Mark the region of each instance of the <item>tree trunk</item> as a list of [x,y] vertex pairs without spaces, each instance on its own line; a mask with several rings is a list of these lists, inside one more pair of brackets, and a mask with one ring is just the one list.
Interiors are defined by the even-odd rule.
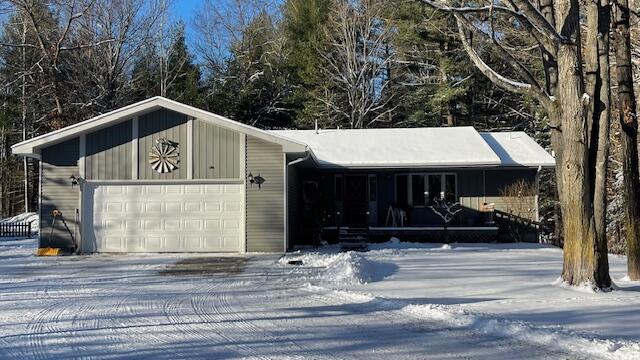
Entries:
[[637,144],[637,136],[638,126],[636,108],[636,100],[633,87],[633,75],[631,57],[630,34],[630,13],[628,0],[617,0],[615,4],[615,43],[616,69],[618,88],[618,99],[619,119],[621,127],[621,159],[624,182],[623,187],[625,203],[625,218],[624,222],[626,233],[627,244],[628,276],[633,280],[640,280],[640,196],[638,192],[640,188],[640,181]]
[[[589,141],[589,171],[593,173],[591,177],[591,183],[596,240],[596,255],[603,266],[598,267],[599,272],[608,269],[608,254],[606,230],[606,187],[607,167],[609,152],[609,139],[611,104],[609,52],[609,35],[611,24],[611,8],[607,0],[600,0],[600,2],[588,2],[587,7],[587,21],[585,59],[587,82],[587,91],[591,100],[588,109],[587,114]],[[598,277],[603,281],[610,284],[610,278],[608,272],[599,273]]]
[[[559,199],[561,191],[562,158],[562,142],[561,115],[557,106],[549,113],[550,125],[550,140],[556,162],[555,168],[556,182],[556,197]],[[546,87],[548,93],[553,96],[557,96],[558,72],[556,57],[558,53],[550,53],[541,47]],[[539,5],[540,11],[548,22],[554,27],[556,27],[555,15],[553,5],[553,0],[541,0]],[[560,206],[554,206],[556,212],[554,232],[559,245],[562,245],[562,226]]]
[[602,256],[598,252],[593,213],[589,167],[588,134],[588,127],[584,102],[584,82],[582,71],[579,7],[578,0],[558,0],[556,4],[557,29],[566,40],[558,45],[557,61],[558,67],[558,83],[563,85],[558,88],[558,98],[562,119],[562,172],[559,180],[562,184],[561,198],[564,232],[564,259],[562,279],[570,285],[587,285],[599,288],[608,288],[611,283],[601,276],[602,272],[608,274],[608,265],[602,261]]
[[[26,92],[26,74],[27,70],[26,57],[26,49],[24,46],[21,50],[22,71],[21,78],[21,107],[22,129],[22,141],[27,140],[27,115]],[[24,204],[24,211],[25,213],[29,212],[29,203],[28,180],[28,161],[26,156],[24,156],[23,160]],[[22,23],[23,30],[22,35],[22,43],[26,43],[27,28],[25,20]]]

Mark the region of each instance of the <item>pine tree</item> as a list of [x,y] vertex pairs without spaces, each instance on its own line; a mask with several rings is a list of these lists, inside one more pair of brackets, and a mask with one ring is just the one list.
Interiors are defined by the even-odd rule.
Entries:
[[160,78],[159,67],[160,61],[158,56],[152,47],[147,46],[135,60],[133,66],[131,77],[131,102],[140,101],[151,97],[160,95]]
[[317,100],[322,90],[321,60],[317,50],[323,48],[326,41],[323,32],[323,28],[327,22],[330,8],[332,4],[332,0],[287,0],[283,6],[283,33],[285,37],[289,55],[287,60],[286,69],[290,76],[292,91],[286,102],[294,111],[295,122],[298,127],[311,127],[322,111],[323,104]]
[[193,56],[189,51],[186,42],[184,22],[179,21],[174,28],[171,43],[166,62],[167,68],[166,97],[194,106],[199,106],[201,101],[200,80],[201,74],[198,66],[194,62]]

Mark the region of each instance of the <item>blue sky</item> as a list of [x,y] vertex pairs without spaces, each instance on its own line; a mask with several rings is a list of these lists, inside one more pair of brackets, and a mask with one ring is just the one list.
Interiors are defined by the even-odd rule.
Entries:
[[172,5],[173,9],[172,13],[179,17],[182,17],[185,22],[188,24],[193,17],[195,13],[199,8],[202,3],[202,0],[181,0],[177,1],[174,1]]
[[201,6],[203,0],[175,0],[172,4],[172,10],[173,11],[169,12],[175,16],[177,20],[181,18],[184,22],[186,27],[187,43],[191,51],[193,52],[194,31],[193,26],[193,19],[196,13]]

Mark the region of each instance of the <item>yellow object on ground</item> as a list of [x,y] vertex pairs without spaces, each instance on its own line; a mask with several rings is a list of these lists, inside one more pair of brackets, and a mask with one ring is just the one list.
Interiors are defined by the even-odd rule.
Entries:
[[46,247],[42,248],[38,248],[37,252],[37,256],[58,256],[60,253],[60,248],[57,248]]

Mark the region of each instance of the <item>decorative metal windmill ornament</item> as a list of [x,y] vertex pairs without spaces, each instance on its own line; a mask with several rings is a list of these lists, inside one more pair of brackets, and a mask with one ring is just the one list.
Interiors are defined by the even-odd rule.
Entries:
[[149,154],[149,163],[154,170],[162,174],[171,172],[178,169],[179,157],[178,144],[165,138],[160,138],[156,140],[156,144],[153,145]]

